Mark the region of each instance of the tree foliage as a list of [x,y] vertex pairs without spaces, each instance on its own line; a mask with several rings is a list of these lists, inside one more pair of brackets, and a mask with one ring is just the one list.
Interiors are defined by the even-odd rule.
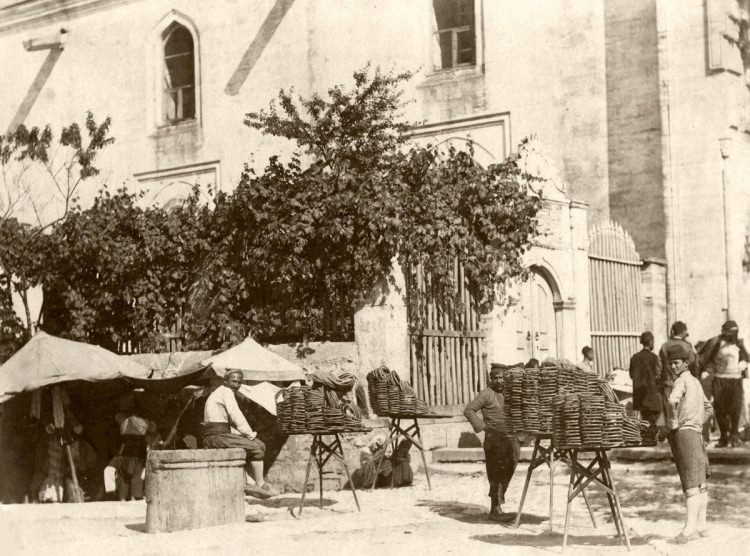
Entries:
[[206,226],[209,208],[199,203],[197,191],[181,206],[167,211],[157,207],[141,208],[137,196],[122,189],[112,193],[105,189],[99,195],[90,209],[71,211],[50,237],[48,259],[51,267],[46,284],[50,330],[75,339],[89,341],[116,349],[118,342],[133,340],[144,350],[163,350],[167,347],[161,333],[174,325],[186,309],[190,285],[197,280],[198,262],[206,258],[206,249],[201,235]]
[[64,219],[70,210],[77,208],[81,186],[100,173],[95,163],[101,150],[115,140],[109,136],[110,118],[98,123],[89,111],[85,118],[85,133],[76,122],[63,127],[56,138],[50,126],[27,128],[23,125],[5,135],[0,135],[0,267],[8,277],[12,290],[20,297],[25,309],[25,325],[27,336],[36,315],[30,315],[28,294],[30,289],[43,283],[49,267],[44,255],[48,238],[45,234],[51,227]]
[[[181,321],[185,349],[211,349],[239,341],[249,333],[262,339],[279,338],[294,322],[297,338],[334,339],[325,320],[335,311],[349,321],[355,310],[393,286],[393,267],[396,260],[409,276],[419,267],[430,275],[435,290],[454,296],[454,260],[462,262],[483,311],[491,308],[499,283],[525,275],[522,258],[536,232],[536,215],[541,201],[526,187],[532,177],[522,174],[513,158],[484,168],[475,162],[473,154],[450,147],[418,146],[410,142],[411,124],[404,119],[403,86],[412,75],[387,73],[367,67],[355,72],[352,86],[333,86],[325,94],[302,98],[283,90],[266,110],[248,114],[244,123],[262,133],[290,140],[297,148],[286,160],[274,155],[260,171],[247,165],[234,192],[217,194],[212,206],[200,203],[198,190],[181,206],[170,210],[141,206],[140,198],[123,190],[102,189],[91,207],[83,210],[75,200],[79,185],[97,174],[96,156],[108,143],[109,119],[99,126],[89,114],[84,131],[73,125],[64,129],[57,141],[71,154],[57,184],[67,200],[64,217],[53,224],[24,225],[6,216],[0,226],[0,241],[13,245],[10,250],[0,247],[0,260],[18,278],[17,288],[41,283],[45,289],[45,326],[53,333],[116,348],[120,341],[135,340],[143,350],[166,348],[163,332]],[[49,167],[53,136],[48,128],[22,131],[0,142],[0,153],[6,160]],[[414,280],[407,280],[408,299],[415,299]]]
[[372,297],[375,285],[386,285],[395,259],[409,272],[419,264],[431,274],[434,282],[443,292],[452,292],[453,262],[457,257],[465,266],[486,311],[493,304],[497,284],[525,273],[520,259],[535,233],[539,198],[528,194],[527,180],[512,159],[484,169],[475,162],[471,152],[415,146],[406,148],[411,126],[403,117],[402,88],[410,74],[389,74],[367,67],[355,73],[353,87],[333,86],[325,97],[298,98],[283,89],[267,110],[248,114],[245,124],[266,134],[293,140],[298,150],[287,162],[273,156],[260,174],[247,167],[235,192],[217,200],[215,223],[221,260],[197,296],[213,315],[221,314],[219,328],[204,327],[197,336],[208,338],[224,330],[270,334],[284,326],[284,316],[291,314],[311,336],[321,337],[320,307],[334,306],[350,314]]

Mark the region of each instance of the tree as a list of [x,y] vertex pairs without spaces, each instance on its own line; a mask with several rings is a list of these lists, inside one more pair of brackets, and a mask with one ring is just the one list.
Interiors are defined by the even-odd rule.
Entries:
[[45,314],[45,322],[52,331],[74,339],[92,342],[114,349],[123,341],[134,340],[143,351],[165,349],[163,331],[173,326],[186,310],[190,285],[196,281],[201,261],[205,260],[209,250],[201,235],[210,212],[207,206],[199,203],[197,190],[179,207],[169,210],[154,207],[144,208],[140,206],[138,196],[121,189],[111,194],[106,188],[99,193],[90,209],[73,209],[51,234],[47,258],[52,269],[47,275],[46,294],[49,299],[49,319]]
[[84,132],[76,122],[63,127],[57,139],[49,126],[27,129],[23,124],[7,135],[0,135],[0,267],[9,278],[11,287],[21,298],[25,311],[25,325],[27,336],[31,333],[33,317],[30,313],[28,295],[29,289],[42,284],[44,274],[49,267],[43,257],[47,239],[44,233],[63,219],[77,205],[82,186],[99,173],[95,163],[100,151],[115,140],[108,136],[110,121],[108,117],[99,125],[91,112],[87,112]]
[[453,261],[457,256],[465,265],[485,310],[493,304],[497,284],[525,273],[520,258],[536,232],[536,215],[541,200],[528,193],[527,180],[513,160],[482,169],[469,154],[452,149],[406,148],[411,125],[403,119],[402,85],[411,75],[386,73],[366,67],[354,73],[354,84],[349,90],[340,85],[330,88],[326,99],[316,94],[305,100],[283,90],[266,111],[247,114],[246,124],[264,133],[295,141],[298,149],[287,163],[273,156],[260,174],[247,167],[236,190],[230,195],[219,196],[213,223],[217,262],[195,296],[198,305],[209,308],[219,326],[205,325],[192,328],[196,338],[220,340],[221,331],[238,330],[266,336],[280,329],[289,313],[304,323],[309,336],[321,336],[320,307],[330,304],[351,312],[373,295],[373,286],[387,284],[395,257],[406,270],[420,263],[439,285],[451,285]]

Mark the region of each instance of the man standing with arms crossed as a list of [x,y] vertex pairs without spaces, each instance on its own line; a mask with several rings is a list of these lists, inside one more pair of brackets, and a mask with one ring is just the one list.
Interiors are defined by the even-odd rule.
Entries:
[[[490,487],[489,492],[491,503],[489,518],[494,521],[507,522],[513,519],[512,514],[503,513],[501,505],[505,502],[505,494],[516,467],[519,457],[519,444],[517,438],[508,436],[506,428],[503,393],[503,370],[496,368],[491,370],[489,386],[480,392],[465,408],[464,415],[471,424],[476,433],[485,431],[484,446],[486,470]],[[481,417],[477,414],[481,411]]]

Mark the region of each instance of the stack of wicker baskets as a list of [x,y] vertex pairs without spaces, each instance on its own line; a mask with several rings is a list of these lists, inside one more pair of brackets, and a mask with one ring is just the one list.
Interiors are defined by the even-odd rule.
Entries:
[[323,434],[341,432],[353,432],[364,431],[361,419],[361,414],[353,404],[339,398],[337,392],[324,387],[299,386],[286,388],[279,391],[276,397],[277,419],[283,433],[287,435],[313,433]]
[[429,409],[426,403],[417,396],[410,384],[401,380],[397,373],[382,366],[370,372],[367,376],[370,403],[375,413],[382,416],[423,416],[429,414]]
[[623,407],[618,403],[609,400],[602,394],[575,394],[557,395],[552,402],[553,417],[552,422],[553,443],[556,447],[565,449],[578,448],[610,448],[622,446],[632,446],[654,444],[653,430],[647,422],[626,416]]

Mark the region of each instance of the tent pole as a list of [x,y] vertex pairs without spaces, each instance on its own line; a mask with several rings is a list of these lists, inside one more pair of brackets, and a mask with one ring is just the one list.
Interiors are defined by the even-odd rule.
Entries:
[[73,501],[77,503],[84,502],[80,493],[80,489],[77,477],[75,466],[72,455],[70,445],[66,444],[65,446],[67,454],[68,460],[71,470],[72,481],[74,486]]

